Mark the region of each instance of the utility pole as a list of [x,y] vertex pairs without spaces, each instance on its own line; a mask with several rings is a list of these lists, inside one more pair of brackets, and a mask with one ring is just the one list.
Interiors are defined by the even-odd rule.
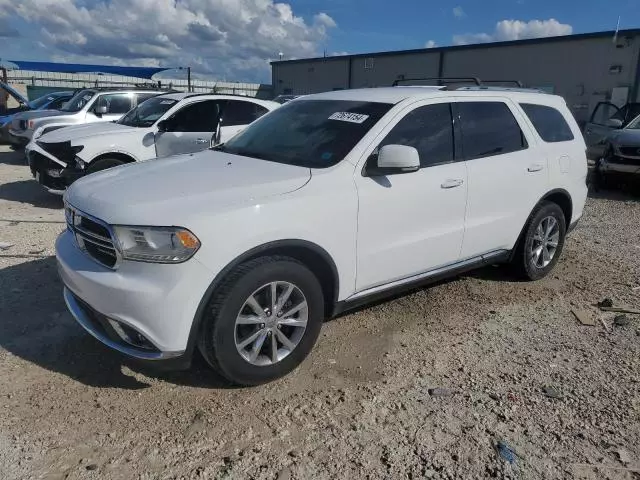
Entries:
[[187,67],[187,76],[188,88],[188,92],[190,93],[192,92],[191,79],[191,66]]

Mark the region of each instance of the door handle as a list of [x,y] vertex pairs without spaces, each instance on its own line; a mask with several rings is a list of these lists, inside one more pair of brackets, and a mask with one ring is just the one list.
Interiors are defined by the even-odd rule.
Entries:
[[543,170],[543,168],[544,168],[542,164],[533,164],[529,166],[527,170],[529,172],[537,172]]
[[205,144],[209,142],[208,140],[201,138],[199,138],[195,140],[195,143],[200,144]]
[[441,188],[445,189],[449,189],[458,187],[462,185],[464,183],[462,179],[448,179],[441,184]]

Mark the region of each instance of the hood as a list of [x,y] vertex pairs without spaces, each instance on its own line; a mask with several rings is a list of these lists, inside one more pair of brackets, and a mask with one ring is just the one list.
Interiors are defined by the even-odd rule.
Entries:
[[28,106],[29,104],[28,100],[23,96],[16,90],[7,84],[2,82],[0,82],[0,89],[3,89],[13,97],[19,102],[23,104]]
[[622,129],[616,131],[610,135],[610,139],[611,143],[617,146],[625,146],[640,147],[640,129]]
[[305,185],[311,178],[311,169],[207,150],[198,153],[165,158],[125,165],[87,176],[74,183],[67,192],[66,198],[69,203],[79,209],[112,224],[175,226],[189,227],[223,208],[252,204],[262,199],[295,191]]
[[82,144],[82,138],[107,135],[112,134],[120,134],[132,131],[141,131],[142,129],[131,127],[110,122],[100,122],[96,123],[73,125],[47,133],[40,137],[38,141],[51,142],[63,142],[72,140],[74,145]]
[[27,118],[35,119],[53,117],[69,115],[74,115],[74,112],[66,112],[55,110],[32,110],[29,112],[24,112],[32,115]]

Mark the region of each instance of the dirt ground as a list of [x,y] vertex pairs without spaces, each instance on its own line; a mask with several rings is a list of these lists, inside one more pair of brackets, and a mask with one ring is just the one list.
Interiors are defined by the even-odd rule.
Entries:
[[[313,354],[295,373],[280,381],[257,388],[233,389],[199,362],[188,372],[158,372],[130,363],[94,340],[66,312],[55,267],[53,241],[64,226],[60,199],[44,192],[31,179],[21,154],[0,146],[0,241],[13,245],[0,252],[0,478],[5,479],[272,479],[387,478],[640,479],[640,316],[628,315],[626,325],[612,325],[615,314],[599,312],[592,304],[608,296],[617,305],[640,308],[640,201],[610,191],[589,199],[584,219],[568,240],[561,262],[550,277],[535,283],[520,283],[495,266],[328,321]],[[593,326],[581,325],[571,313],[572,309],[586,310],[597,323]]]

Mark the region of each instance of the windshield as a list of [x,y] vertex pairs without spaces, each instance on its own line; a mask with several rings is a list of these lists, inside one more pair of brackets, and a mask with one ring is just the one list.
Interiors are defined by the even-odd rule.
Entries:
[[81,90],[68,101],[61,109],[61,111],[66,112],[77,112],[83,109],[86,104],[92,99],[96,92],[92,90]]
[[168,111],[172,107],[177,103],[177,100],[159,97],[155,97],[145,101],[130,111],[116,123],[128,126],[137,127],[150,127]]
[[41,109],[45,107],[52,101],[56,98],[55,97],[50,95],[46,95],[33,99],[35,100],[29,102],[29,106],[33,109],[36,110]]
[[261,118],[226,143],[214,148],[217,150],[277,162],[312,168],[325,168],[339,163],[393,105],[360,101],[320,100],[298,100],[288,103]]

